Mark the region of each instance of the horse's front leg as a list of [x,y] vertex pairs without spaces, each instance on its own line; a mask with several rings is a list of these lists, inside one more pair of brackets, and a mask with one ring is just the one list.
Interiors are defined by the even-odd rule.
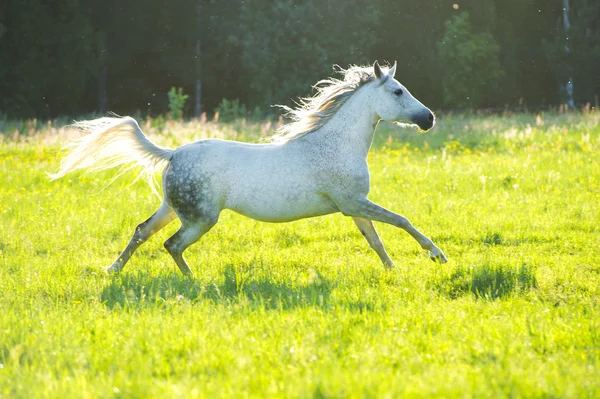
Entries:
[[394,213],[372,202],[366,198],[360,198],[362,199],[337,201],[336,202],[341,212],[346,216],[357,217],[385,223],[393,225],[402,229],[409,233],[420,245],[424,249],[428,251],[432,260],[443,263],[447,262],[447,258],[439,248],[433,244],[432,240],[427,237],[420,232],[404,217]]
[[381,240],[377,233],[371,220],[365,219],[358,217],[352,217],[355,223],[361,233],[365,238],[369,244],[371,248],[375,251],[386,268],[393,268],[394,264],[387,253]]

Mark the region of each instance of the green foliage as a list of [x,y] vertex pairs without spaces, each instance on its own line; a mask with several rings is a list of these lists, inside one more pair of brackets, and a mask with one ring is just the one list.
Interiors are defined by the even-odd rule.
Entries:
[[471,29],[468,12],[463,12],[445,23],[445,30],[444,35],[438,44],[441,60],[443,64],[443,74],[444,100],[447,106],[454,108],[475,108],[488,103],[504,74],[498,58],[499,48],[491,34],[487,32],[474,34]]
[[188,99],[188,95],[184,95],[182,87],[178,88],[173,87],[168,91],[169,109],[169,117],[173,120],[180,120],[183,116],[183,111],[185,104],[186,100]]
[[[98,110],[99,92],[107,92],[108,108],[120,114],[160,115],[168,108],[168,97],[161,95],[173,87],[181,87],[185,93],[195,93],[196,41],[200,42],[200,63],[203,109],[214,110],[224,99],[237,99],[250,110],[258,107],[263,110],[274,104],[292,105],[295,98],[308,95],[312,84],[332,74],[332,65],[366,64],[375,61],[398,61],[397,77],[420,99],[431,108],[556,104],[559,100],[558,85],[568,71],[574,74],[576,100],[593,102],[594,94],[600,92],[594,69],[598,62],[598,6],[591,0],[571,0],[573,28],[571,43],[574,53],[566,59],[562,52],[561,3],[542,0],[465,0],[457,4],[471,16],[472,29],[466,26],[450,3],[437,0],[363,0],[351,1],[233,0],[229,1],[189,0],[159,3],[154,0],[107,1],[71,0],[54,5],[32,0],[5,0],[0,10],[0,111],[10,117],[54,117],[60,115],[75,117]],[[445,45],[447,61],[438,45],[444,37],[446,20],[462,34]],[[198,3],[200,8],[199,22],[195,14]],[[498,71],[505,73],[498,81]]]
[[0,110],[10,115],[33,115],[44,117],[55,115],[62,110],[76,108],[85,92],[89,78],[89,69],[92,65],[93,49],[92,44],[86,39],[92,36],[93,30],[88,19],[80,16],[80,7],[84,0],[73,0],[51,4],[34,0],[9,0],[0,7],[0,23],[3,33],[0,37]]
[[[380,123],[369,158],[372,200],[407,216],[415,226],[431,237],[450,258],[446,265],[432,263],[409,235],[391,225],[376,226],[397,268],[387,272],[350,219],[339,214],[283,224],[260,223],[232,212],[222,212],[218,225],[184,253],[196,275],[192,279],[183,277],[161,244],[180,227],[173,222],[138,249],[121,275],[108,277],[102,270],[117,257],[139,224],[158,208],[158,202],[147,186],[130,170],[106,188],[119,170],[72,176],[50,182],[45,173],[57,170],[65,135],[62,124],[0,121],[0,377],[0,398],[64,397],[327,398],[349,397],[600,398],[600,322],[597,316],[600,296],[600,267],[598,262],[600,177],[600,113],[555,115],[441,116],[434,130],[422,135]],[[161,135],[152,121],[141,126],[160,145],[175,147],[201,137],[261,139],[262,123],[248,123],[237,132],[225,125],[167,121],[169,126]]]
[[265,116],[263,112],[260,107],[256,106],[252,111],[250,116],[253,121],[260,121],[262,118],[263,120]]
[[339,0],[324,2],[320,0],[311,0],[300,2],[289,0],[279,0],[274,3],[270,0],[258,0],[241,4],[239,26],[235,27],[230,38],[240,49],[240,64],[244,66],[244,75],[247,79],[244,84],[252,98],[242,98],[242,102],[266,105],[272,105],[278,103],[290,104],[290,99],[306,95],[311,85],[332,73],[332,64],[342,65],[372,63],[374,55],[369,55],[370,48],[378,41],[373,29],[378,23],[380,12],[375,3],[362,1],[350,2]]
[[247,117],[248,113],[245,105],[240,103],[238,99],[233,100],[229,100],[224,98],[214,112],[219,112],[219,120],[225,122],[232,122],[238,119],[242,119]]
[[166,127],[167,121],[163,115],[162,114],[154,118],[149,118],[150,124],[150,126],[154,129],[159,133],[162,133]]

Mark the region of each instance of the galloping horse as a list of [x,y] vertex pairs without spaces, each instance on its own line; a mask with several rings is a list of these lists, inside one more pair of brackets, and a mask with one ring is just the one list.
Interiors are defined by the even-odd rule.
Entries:
[[76,127],[88,132],[62,161],[60,171],[51,177],[56,179],[76,169],[98,170],[133,163],[143,167],[149,178],[162,169],[163,203],[153,215],[137,227],[131,241],[107,271],[111,273],[120,272],[138,247],[175,218],[180,218],[181,228],[163,244],[183,274],[193,274],[183,257],[183,252],[216,224],[222,209],[229,209],[259,221],[285,222],[339,212],[351,218],[387,268],[394,267],[374,227],[373,221],[391,224],[408,232],[430,255],[431,259],[446,263],[444,253],[405,218],[372,202],[367,198],[370,188],[369,172],[366,159],[371,146],[376,126],[380,120],[412,123],[425,131],[434,126],[434,115],[394,78],[396,66],[383,70],[376,60],[372,67],[353,66],[341,71],[343,79],[330,78],[317,83],[315,96],[303,99],[296,109],[285,108],[292,121],[281,128],[270,144],[251,144],[213,139],[200,140],[172,150],[155,145],[144,135],[134,118],[103,118],[75,123]]

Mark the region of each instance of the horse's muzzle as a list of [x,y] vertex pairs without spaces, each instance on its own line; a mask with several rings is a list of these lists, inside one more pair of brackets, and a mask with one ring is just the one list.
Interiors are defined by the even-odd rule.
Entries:
[[412,122],[418,125],[421,130],[426,131],[430,129],[434,126],[435,122],[435,118],[433,114],[428,110],[424,112],[419,114],[413,118]]

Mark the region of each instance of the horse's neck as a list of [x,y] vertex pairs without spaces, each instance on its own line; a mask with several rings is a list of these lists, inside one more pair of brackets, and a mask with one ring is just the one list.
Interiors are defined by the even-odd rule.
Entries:
[[357,92],[349,98],[346,102],[326,124],[321,128],[322,132],[316,132],[314,139],[321,148],[326,147],[332,147],[337,152],[346,156],[358,156],[366,158],[373,140],[375,128],[379,119],[369,106],[368,96],[368,92]]

